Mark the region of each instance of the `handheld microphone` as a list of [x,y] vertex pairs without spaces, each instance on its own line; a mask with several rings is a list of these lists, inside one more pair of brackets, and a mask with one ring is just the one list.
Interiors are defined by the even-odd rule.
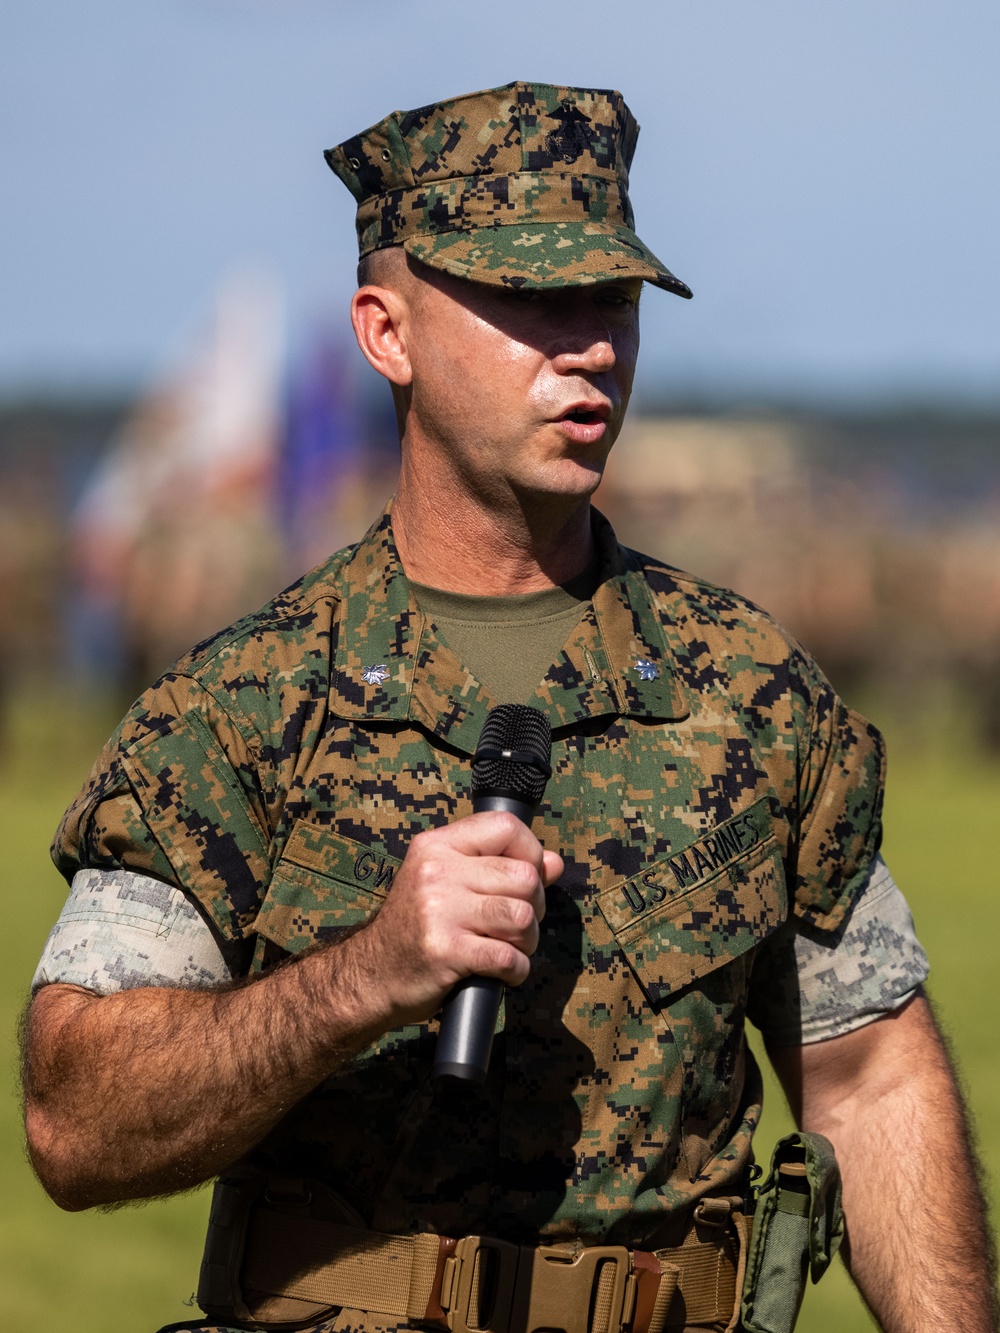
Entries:
[[[494,708],[487,716],[472,763],[472,802],[474,812],[500,810],[512,813],[526,825],[530,826],[550,775],[551,737],[549,720],[543,713],[526,705],[506,704]],[[499,978],[470,976],[460,981],[445,1001],[432,1073],[435,1078],[449,1076],[481,1084],[485,1082],[503,987]]]

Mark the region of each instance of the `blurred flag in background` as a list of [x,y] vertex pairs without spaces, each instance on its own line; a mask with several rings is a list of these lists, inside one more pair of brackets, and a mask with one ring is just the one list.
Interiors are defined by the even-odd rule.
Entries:
[[230,276],[219,288],[210,320],[181,358],[142,395],[81,496],[72,520],[73,568],[79,592],[71,622],[78,659],[95,671],[118,670],[131,687],[140,688],[184,650],[272,595],[281,544],[271,501],[280,448],[280,382],[283,354],[281,294],[275,283],[262,273],[245,271]]
[[260,271],[240,270],[220,284],[210,318],[178,359],[139,397],[87,483],[70,519],[73,593],[66,608],[71,662],[85,677],[119,681],[124,691],[134,696],[189,647],[261,605],[294,578],[361,533],[391,490],[395,451],[386,447],[392,434],[387,401],[361,392],[356,352],[322,331],[308,340],[286,372],[282,293],[276,281]]
[[291,576],[310,568],[358,534],[351,520],[363,498],[366,464],[365,432],[354,362],[341,342],[322,332],[304,351],[291,370],[286,395],[284,427],[280,444],[276,491],[282,533]]

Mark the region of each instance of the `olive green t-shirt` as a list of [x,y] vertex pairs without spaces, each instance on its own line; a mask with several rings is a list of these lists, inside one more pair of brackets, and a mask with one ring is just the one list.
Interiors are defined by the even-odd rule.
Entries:
[[438,632],[464,665],[499,703],[522,703],[531,698],[591,599],[596,586],[597,562],[565,585],[530,593],[504,596],[483,596],[455,593],[410,582],[420,608],[432,619]]

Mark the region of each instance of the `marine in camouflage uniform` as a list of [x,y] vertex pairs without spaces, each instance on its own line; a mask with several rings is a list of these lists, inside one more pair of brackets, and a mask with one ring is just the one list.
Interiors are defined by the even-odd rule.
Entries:
[[[592,604],[529,703],[549,716],[553,731],[552,772],[536,826],[543,843],[565,859],[565,871],[553,888],[529,981],[508,992],[488,1083],[478,1092],[430,1083],[436,1023],[388,1032],[298,1107],[260,1148],[268,1167],[325,1180],[379,1231],[495,1234],[525,1243],[539,1237],[639,1244],[704,1195],[742,1193],[760,1101],[760,1080],[743,1035],[756,948],[791,914],[833,933],[865,876],[878,842],[882,752],[877,732],[841,703],[811,662],[766,616],[738,598],[621,547],[603,524],[601,580]],[[63,823],[57,842],[59,867],[68,878],[81,866],[133,869],[177,885],[197,900],[225,940],[253,940],[255,972],[364,922],[378,909],[415,833],[469,815],[471,758],[492,700],[435,633],[408,590],[386,513],[360,543],[179,664],[133,708]],[[364,673],[384,664],[386,679],[368,684]]]
[[[542,844],[562,857],[527,981],[506,992],[487,1083],[480,1089],[431,1081],[437,1020],[392,1029],[342,1064],[264,1136],[243,1166],[293,1189],[280,1225],[296,1226],[304,1213],[404,1237],[485,1235],[517,1244],[622,1245],[669,1255],[715,1217],[737,1213],[746,1192],[762,1084],[743,1032],[747,1017],[795,1002],[788,922],[833,940],[868,878],[879,843],[884,753],[877,732],[841,702],[808,656],[763,613],[738,597],[622,547],[598,516],[593,597],[530,700],[552,722],[552,772],[535,827]],[[391,506],[357,546],[340,553],[257,613],[192,651],[134,705],[63,821],[53,850],[60,870],[128,871],[180,888],[253,977],[320,944],[342,942],[380,912],[416,834],[470,815],[470,760],[493,699],[421,609],[397,551]],[[360,255],[399,245],[416,261],[480,284],[530,290],[641,278],[682,295],[691,294],[635,236],[626,183],[638,127],[617,93],[517,84],[388,118],[326,155],[357,198]],[[255,1294],[254,1316],[327,1330],[378,1329],[403,1322],[298,1292],[264,1287]],[[735,1234],[728,1235],[728,1307],[693,1286],[676,1294],[666,1327],[735,1328]]]

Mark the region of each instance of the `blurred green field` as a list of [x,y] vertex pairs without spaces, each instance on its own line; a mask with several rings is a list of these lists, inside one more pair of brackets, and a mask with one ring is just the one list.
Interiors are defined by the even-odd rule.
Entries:
[[[115,720],[109,710],[49,693],[19,700],[9,714],[0,766],[0,890],[13,931],[13,947],[0,981],[8,1093],[0,1106],[0,1171],[4,1184],[0,1214],[0,1249],[5,1259],[5,1327],[37,1333],[55,1333],[71,1325],[75,1333],[151,1333],[162,1324],[191,1317],[208,1198],[207,1191],[109,1214],[63,1214],[44,1197],[24,1158],[16,1084],[15,1024],[45,937],[62,903],[63,885],[48,861],[47,847],[57,821]],[[1000,1030],[989,997],[1000,935],[1000,860],[994,847],[1000,834],[1000,762],[979,758],[959,727],[932,709],[911,716],[898,738],[889,726],[890,768],[885,855],[907,893],[933,966],[931,989],[953,1043],[976,1116],[984,1160],[994,1179],[1000,1166]],[[798,1333],[852,1333],[872,1326],[840,1266],[808,1295]],[[787,1125],[780,1094],[772,1085],[760,1138],[761,1156]]]

